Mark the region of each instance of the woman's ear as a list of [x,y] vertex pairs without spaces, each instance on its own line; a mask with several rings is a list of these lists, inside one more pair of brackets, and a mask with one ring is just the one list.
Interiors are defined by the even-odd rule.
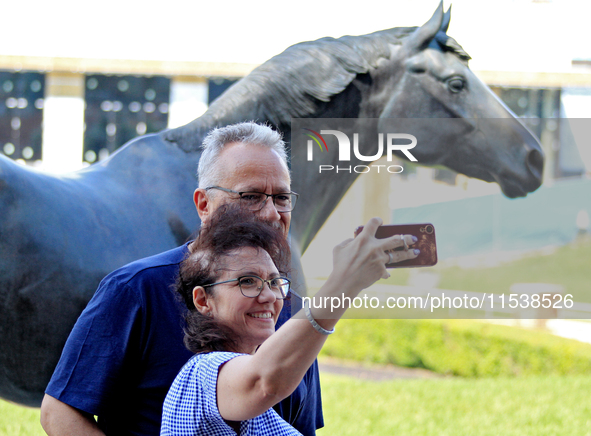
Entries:
[[209,316],[211,311],[210,302],[210,298],[202,286],[196,286],[193,290],[193,302],[195,307],[198,311],[204,315]]

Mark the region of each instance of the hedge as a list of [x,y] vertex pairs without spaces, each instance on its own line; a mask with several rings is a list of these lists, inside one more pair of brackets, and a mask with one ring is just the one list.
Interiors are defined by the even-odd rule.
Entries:
[[541,331],[530,331],[518,328],[489,324],[483,322],[463,320],[372,320],[344,319],[337,324],[337,333],[328,338],[320,355],[371,363],[388,364],[431,370],[441,374],[468,377],[511,376],[551,374],[591,374],[591,345],[557,337]]

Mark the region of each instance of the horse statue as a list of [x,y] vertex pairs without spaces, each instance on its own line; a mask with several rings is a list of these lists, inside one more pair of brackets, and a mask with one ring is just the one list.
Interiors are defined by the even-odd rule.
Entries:
[[[467,67],[468,55],[446,33],[450,17],[440,5],[430,20],[419,28],[396,28],[362,36],[348,36],[338,39],[327,38],[295,45],[255,69],[214,102],[203,116],[183,127],[136,138],[103,161],[71,174],[54,176],[23,167],[0,155],[0,358],[0,397],[26,405],[38,406],[70,330],[104,276],[125,263],[169,249],[185,242],[200,223],[191,198],[197,183],[195,172],[203,137],[211,128],[247,120],[271,123],[291,141],[290,118],[356,118],[425,117],[477,119],[502,118],[508,121],[495,131],[493,143],[479,127],[457,129],[421,142],[413,150],[422,165],[441,164],[472,177],[497,182],[508,197],[524,196],[541,186],[543,156],[538,141]],[[302,194],[292,224],[292,244],[296,253],[302,253],[357,176],[351,173],[339,183],[322,184],[316,170],[297,175],[292,188]]]

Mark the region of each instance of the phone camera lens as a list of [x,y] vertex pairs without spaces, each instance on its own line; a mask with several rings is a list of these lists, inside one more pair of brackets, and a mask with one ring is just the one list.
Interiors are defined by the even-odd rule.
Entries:
[[434,229],[433,230],[433,226],[429,225],[425,227],[425,232],[429,234],[432,234]]

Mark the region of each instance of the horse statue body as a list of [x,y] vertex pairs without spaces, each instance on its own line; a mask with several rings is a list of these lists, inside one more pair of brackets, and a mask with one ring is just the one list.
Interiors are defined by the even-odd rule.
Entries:
[[[25,168],[0,155],[0,380],[0,397],[31,406],[38,406],[72,326],[105,275],[128,262],[172,248],[186,241],[200,223],[191,198],[197,183],[195,173],[200,154],[199,147],[206,133],[215,127],[247,120],[267,122],[283,132],[288,143],[292,139],[291,118],[376,118],[384,121],[396,118],[458,118],[466,120],[459,128],[421,137],[414,152],[422,165],[440,164],[472,177],[497,182],[508,197],[524,196],[540,187],[543,157],[538,141],[467,67],[467,56],[456,42],[445,34],[450,19],[440,6],[430,20],[420,28],[396,28],[358,37],[328,38],[293,46],[254,70],[214,102],[203,116],[184,127],[143,136],[131,141],[107,159],[78,172],[56,177]],[[297,260],[358,175],[350,174],[338,183],[322,184],[315,169],[294,177],[293,190],[302,194],[292,221],[292,244]],[[474,119],[501,118],[507,121],[493,133],[475,125]],[[336,158],[323,155],[327,163]]]

